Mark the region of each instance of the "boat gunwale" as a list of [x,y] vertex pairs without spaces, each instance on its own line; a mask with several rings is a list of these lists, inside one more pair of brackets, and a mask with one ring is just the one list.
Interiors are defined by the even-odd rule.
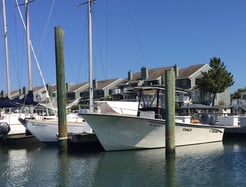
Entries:
[[[49,122],[50,125],[54,125],[56,124],[57,126],[58,120],[56,119],[23,119],[26,121],[34,123],[45,123]],[[72,122],[68,121],[66,122],[70,124],[68,125],[74,125],[72,124],[77,125],[82,125],[86,122],[82,122],[70,121]]]
[[[80,113],[79,115],[83,116],[84,115],[91,115],[96,116],[96,115],[100,116],[113,117],[117,117],[132,118],[144,120],[147,120],[151,122],[152,121],[161,123],[166,121],[163,119],[156,119],[144,117],[134,116],[134,115],[120,114],[115,113],[111,114],[110,112],[110,114],[108,113],[104,114],[100,113],[101,114],[95,113]],[[202,128],[204,127],[216,129],[218,128],[225,129],[225,127],[223,126],[213,125],[197,123],[189,123],[175,122],[176,126],[193,127],[200,128],[198,127]],[[163,125],[165,125],[164,123]]]

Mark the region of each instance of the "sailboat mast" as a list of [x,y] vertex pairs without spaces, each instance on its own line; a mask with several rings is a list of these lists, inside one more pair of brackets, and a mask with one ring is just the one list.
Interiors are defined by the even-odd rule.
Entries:
[[91,4],[93,0],[88,0],[88,48],[89,46],[88,50],[89,64],[89,109],[91,113],[93,110],[93,87],[92,72],[92,68],[93,70],[92,65],[92,11]]
[[7,87],[7,94],[8,98],[11,98],[10,82],[9,64],[8,53],[8,44],[7,31],[6,16],[5,4],[5,0],[2,0],[2,4],[3,16],[4,32],[4,36],[5,52],[6,67],[6,71]]
[[25,14],[26,30],[26,38],[27,52],[28,68],[28,81],[29,91],[32,90],[32,78],[31,63],[31,59],[30,44],[30,30],[29,21],[29,17],[28,2],[29,4],[28,0],[25,0]]

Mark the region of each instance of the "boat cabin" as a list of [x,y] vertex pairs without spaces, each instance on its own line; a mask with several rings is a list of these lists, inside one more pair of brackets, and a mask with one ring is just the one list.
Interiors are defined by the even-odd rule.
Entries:
[[[145,117],[157,119],[165,119],[166,103],[166,91],[164,87],[156,87],[153,86],[149,87],[137,87],[133,89],[138,92],[138,103],[139,101],[138,107],[138,111],[137,115],[141,117]],[[177,89],[176,88],[175,93],[187,94],[187,92],[183,90],[179,90]]]
[[145,117],[159,119],[165,119],[165,89],[161,87],[136,87],[138,88],[134,88],[134,90],[138,91],[138,102],[139,100],[138,109],[138,113],[137,115],[141,117]]

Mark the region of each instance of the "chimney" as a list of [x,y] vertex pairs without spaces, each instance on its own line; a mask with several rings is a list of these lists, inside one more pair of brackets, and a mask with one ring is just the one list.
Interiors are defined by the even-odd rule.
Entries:
[[70,87],[69,83],[67,83],[65,84],[66,88],[66,92],[68,92],[70,88]]
[[25,96],[27,94],[26,91],[26,87],[24,87],[23,86],[22,91]]
[[52,96],[53,92],[52,94],[52,89],[51,85],[47,84],[46,83],[46,88],[48,92],[47,95]]
[[96,89],[97,87],[97,82],[95,78],[93,81],[93,89]]
[[133,78],[133,72],[132,71],[128,71],[128,81],[132,80]]
[[4,91],[2,89],[0,96],[0,97],[4,97]]
[[161,79],[159,84],[162,86],[165,86],[165,80],[166,82],[165,77],[165,72],[161,75]]
[[178,77],[179,75],[179,69],[177,64],[174,65],[175,77]]
[[142,67],[141,70],[141,80],[145,80],[148,79],[149,75],[148,69],[146,67]]

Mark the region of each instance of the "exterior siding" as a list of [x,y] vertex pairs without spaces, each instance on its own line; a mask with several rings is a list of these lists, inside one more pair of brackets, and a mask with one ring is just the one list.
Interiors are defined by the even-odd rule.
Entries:
[[[193,102],[194,103],[209,103],[210,97],[208,93],[203,92],[197,88],[196,80],[203,75],[201,75],[202,70],[203,71],[207,72],[210,68],[208,64],[196,64],[198,65],[193,65],[186,68],[178,68],[177,66],[163,67],[161,68],[149,69],[145,67],[141,68],[139,72],[134,73],[129,70],[127,78],[123,80],[120,78],[115,79],[103,80],[98,81],[94,80],[94,100],[98,100],[104,98],[114,95],[121,99],[126,89],[133,88],[139,86],[161,86],[165,85],[165,71],[174,68],[178,71],[176,79],[176,87],[179,88],[188,90],[190,99],[187,99],[187,94],[185,99],[181,99],[179,95],[178,100],[180,101],[184,100]],[[86,83],[74,84],[66,84],[67,91],[66,95],[68,99],[73,100],[77,99],[81,96],[83,102],[88,102],[89,94],[88,89],[89,85],[85,82]],[[217,94],[215,105],[222,104],[229,105],[231,101],[230,100],[230,87],[223,92],[223,93]],[[48,86],[54,101],[56,98],[56,86]],[[45,89],[41,87],[37,87],[33,94],[45,93]],[[246,92],[241,95],[241,99],[246,99]],[[3,96],[4,94],[1,92]]]

